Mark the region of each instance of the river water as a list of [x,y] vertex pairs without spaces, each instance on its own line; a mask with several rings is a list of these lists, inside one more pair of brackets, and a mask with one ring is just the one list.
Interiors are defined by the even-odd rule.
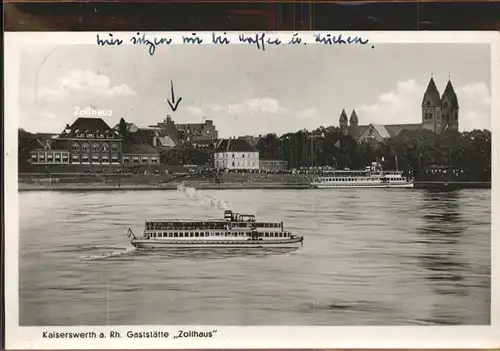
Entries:
[[[214,190],[196,194],[173,191],[60,192],[20,192],[20,249],[19,268],[20,326],[55,325],[139,325],[143,324],[250,325],[477,325],[490,323],[490,295],[491,191],[481,189],[441,192],[401,189],[334,189],[330,190]],[[235,253],[219,251],[170,252],[133,250],[125,233],[128,227],[139,233],[146,219],[195,219],[218,218],[223,215],[220,204],[225,201],[233,211],[257,214],[257,219],[285,221],[285,227],[305,237],[304,247],[292,252],[273,252]],[[202,195],[217,198],[220,202],[195,200]]]

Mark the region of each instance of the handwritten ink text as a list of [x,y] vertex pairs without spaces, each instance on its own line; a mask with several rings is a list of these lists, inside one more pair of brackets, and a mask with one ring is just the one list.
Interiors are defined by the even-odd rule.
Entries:
[[256,45],[257,49],[264,51],[266,50],[266,44],[273,45],[281,45],[281,40],[277,38],[266,38],[266,33],[258,33],[253,36],[245,36],[244,34],[240,34],[239,37],[239,41],[245,43],[252,44]]
[[183,36],[183,43],[186,44],[201,44],[203,41],[203,39],[202,39],[195,34],[197,33],[192,33],[192,37],[189,37]]
[[291,39],[291,40],[287,43],[292,45],[299,44],[303,41],[302,40],[298,35],[298,33],[294,33]]
[[229,39],[225,36],[226,34],[226,32],[224,32],[224,36],[218,36],[214,33],[212,33],[212,43],[215,44],[230,44],[230,43]]
[[121,45],[123,42],[123,40],[113,38],[113,34],[109,33],[109,38],[107,39],[101,39],[98,33],[97,36],[97,45],[100,46],[105,46],[109,45],[112,46],[117,45]]
[[141,44],[149,46],[148,50],[150,55],[153,56],[156,50],[156,46],[165,44],[168,45],[172,43],[172,39],[170,38],[163,37],[159,38],[158,37],[154,37],[152,41],[148,39],[144,33],[140,37],[140,33],[138,32],[136,37],[133,37],[130,39],[131,43],[136,44]]
[[364,45],[368,43],[369,39],[363,40],[363,38],[361,37],[353,37],[349,36],[344,39],[340,33],[338,36],[333,36],[330,34],[325,35],[327,36],[321,36],[321,34],[315,34],[315,42],[317,43],[321,43],[326,45],[341,44],[360,44]]
[[[237,42],[244,44],[249,44],[261,51],[266,51],[270,46],[297,45],[306,45],[310,43],[321,44],[325,46],[334,46],[340,44],[366,45],[370,40],[360,36],[353,36],[340,33],[336,33],[332,34],[323,32],[313,33],[303,33],[297,32],[293,33],[289,36],[267,32],[239,33],[215,32],[209,33],[188,33],[185,35],[173,35],[168,37],[158,36],[148,36],[145,34],[137,32],[134,36],[126,38],[131,44],[140,45],[145,45],[148,49],[149,55],[153,56],[156,52],[158,45],[166,45],[181,44],[196,45],[206,43],[217,45],[227,45]],[[124,40],[116,38],[115,34],[109,33],[106,35],[97,35],[95,43],[99,46],[118,46],[123,44]]]

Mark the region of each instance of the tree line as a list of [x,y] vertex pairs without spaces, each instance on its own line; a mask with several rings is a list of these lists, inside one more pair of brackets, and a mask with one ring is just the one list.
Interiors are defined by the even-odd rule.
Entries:
[[344,135],[338,127],[322,127],[312,131],[303,130],[278,136],[274,134],[268,134],[260,138],[256,146],[259,151],[260,157],[264,159],[278,159],[286,161],[291,168],[332,166],[338,168],[363,169],[374,161],[382,161],[384,169],[398,169],[406,172],[410,172],[419,178],[432,173],[428,171],[435,169],[440,170],[453,169],[464,174],[467,178],[485,181],[491,179],[491,132],[487,130],[475,130],[467,132],[447,131],[441,134],[426,130],[420,130],[416,131],[404,130],[396,136],[380,142],[373,140],[357,143],[350,135]]
[[[359,143],[348,135],[344,135],[338,127],[319,127],[313,131],[301,130],[294,133],[287,133],[280,136],[270,133],[259,138],[256,146],[261,159],[274,159],[286,161],[289,168],[299,169],[303,167],[323,167],[327,166],[343,169],[363,169],[374,161],[382,161],[384,169],[398,169],[413,174],[417,177],[425,177],[432,173],[434,169],[458,169],[468,180],[491,181],[491,132],[487,130],[476,130],[465,132],[449,131],[439,134],[426,130],[413,131],[404,130],[396,136],[380,142],[373,140]],[[169,150],[161,150],[161,163],[176,165],[188,164],[209,166],[213,164],[213,149],[200,149],[186,144]],[[29,151],[40,146],[36,135],[19,129],[19,163],[29,163]],[[119,126],[120,133],[124,136],[125,142],[137,142],[132,134],[128,132],[125,121],[121,120]]]

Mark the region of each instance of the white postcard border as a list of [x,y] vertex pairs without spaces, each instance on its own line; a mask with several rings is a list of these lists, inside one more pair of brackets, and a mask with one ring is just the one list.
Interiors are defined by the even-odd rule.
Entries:
[[[7,32],[5,36],[5,131],[4,135],[5,157],[4,165],[5,207],[5,249],[6,349],[102,349],[123,348],[127,349],[218,348],[415,348],[491,348],[500,346],[500,289],[499,220],[492,215],[491,294],[491,326],[425,327],[319,327],[269,326],[247,327],[211,326],[139,326],[19,327],[18,270],[18,254],[19,246],[17,160],[17,133],[19,110],[19,50],[26,45],[76,45],[96,43],[96,32],[15,33]],[[499,155],[500,121],[500,34],[495,32],[348,32],[330,31],[330,35],[357,36],[370,40],[367,45],[381,43],[490,43],[492,62],[491,98],[492,140],[492,214],[500,210],[500,187],[494,185],[500,176],[498,172]],[[75,339],[43,339],[43,332],[87,332],[104,333],[107,338]],[[166,339],[142,339],[126,338],[127,331],[155,331],[169,331],[170,337]],[[286,41],[295,33],[310,45],[323,45],[313,43],[314,34],[328,32],[269,32],[270,36]],[[212,338],[191,339],[187,338],[173,338],[180,330],[217,331]],[[173,33],[145,32],[149,36],[167,36],[173,38],[173,43],[182,43],[182,36],[193,34],[178,32]],[[124,39],[124,44],[130,45],[128,38],[137,36],[137,32],[112,32],[118,37]],[[204,44],[212,42],[212,32],[198,32],[197,36],[204,39]],[[108,335],[112,331],[120,332],[122,339],[111,339]],[[227,36],[235,42],[240,32],[227,32]],[[277,49],[272,45],[267,45],[266,50]],[[255,36],[256,32],[243,32]],[[109,32],[98,32],[108,36]],[[159,45],[156,50],[163,49]]]

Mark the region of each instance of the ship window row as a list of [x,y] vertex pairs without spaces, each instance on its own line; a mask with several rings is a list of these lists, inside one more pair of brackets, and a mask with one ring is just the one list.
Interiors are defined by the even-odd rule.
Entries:
[[276,228],[281,227],[281,224],[279,223],[261,223],[257,226],[263,228]]
[[[209,230],[219,230],[224,229],[228,226],[228,222],[196,222],[184,223],[180,222],[176,223],[168,222],[148,222],[145,226],[146,230]],[[261,228],[280,228],[282,224],[278,223],[259,223],[245,222],[243,223],[231,223],[229,226],[237,228],[248,228],[252,227]]]
[[[326,178],[325,181],[335,181],[339,182],[358,181],[366,181],[366,178]],[[399,177],[386,177],[386,179],[393,180],[397,180],[402,178]],[[379,180],[382,178],[378,177],[373,177],[369,179],[375,180]]]
[[[213,233],[207,232],[159,232],[155,233],[150,233],[149,236],[154,238],[157,237],[181,238],[194,237],[201,237],[220,236],[224,237],[243,236],[247,236],[248,232],[246,233],[239,233],[217,232]],[[290,233],[284,232],[259,232],[257,236],[264,237],[290,237]]]
[[228,223],[220,222],[198,222],[200,223],[192,222],[186,223],[178,222],[172,223],[174,222],[147,222],[145,228],[147,230],[189,230],[210,229],[214,230],[221,229],[225,229]]
[[265,232],[264,233],[260,233],[258,234],[262,234],[258,236],[269,237],[290,237],[290,233],[284,232]]

